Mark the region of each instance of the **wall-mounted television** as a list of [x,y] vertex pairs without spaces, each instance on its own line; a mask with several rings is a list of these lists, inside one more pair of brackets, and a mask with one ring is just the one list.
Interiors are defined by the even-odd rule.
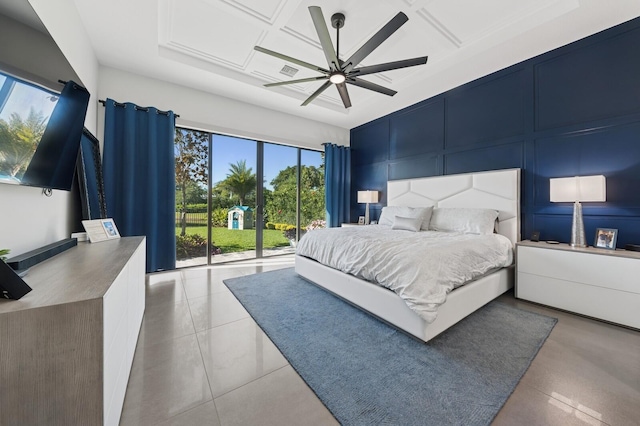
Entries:
[[90,94],[84,87],[72,81],[65,82],[63,89],[58,93],[8,74],[0,72],[0,183],[18,184],[70,191],[73,181],[77,158]]

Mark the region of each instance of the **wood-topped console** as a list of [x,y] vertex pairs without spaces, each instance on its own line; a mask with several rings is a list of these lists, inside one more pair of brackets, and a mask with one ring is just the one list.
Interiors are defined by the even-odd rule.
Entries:
[[118,425],[130,370],[145,307],[145,271],[146,243],[144,237],[128,237],[94,244],[82,243],[31,268],[24,280],[33,290],[19,300],[0,300],[0,424],[95,425]]

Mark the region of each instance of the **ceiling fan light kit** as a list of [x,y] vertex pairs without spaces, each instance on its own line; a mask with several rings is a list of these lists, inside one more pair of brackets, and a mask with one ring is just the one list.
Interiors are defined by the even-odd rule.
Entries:
[[351,104],[346,83],[391,96],[395,95],[397,92],[360,78],[361,76],[413,66],[426,64],[428,58],[427,56],[356,68],[356,66],[406,22],[408,18],[404,13],[400,12],[385,25],[351,56],[345,62],[339,59],[339,31],[345,24],[345,15],[341,13],[332,14],[331,21],[332,27],[336,29],[336,48],[334,49],[321,8],[317,6],[309,6],[309,11],[321,45],[327,61],[328,69],[317,66],[259,46],[254,46],[255,50],[321,73],[322,76],[265,84],[264,87],[270,87],[315,81],[326,80],[322,86],[303,102],[302,106],[308,105],[312,101],[332,84],[336,86],[345,107],[349,108]]
[[329,79],[333,84],[337,84],[344,83],[346,79],[346,77],[344,73],[340,72],[335,72],[330,75]]

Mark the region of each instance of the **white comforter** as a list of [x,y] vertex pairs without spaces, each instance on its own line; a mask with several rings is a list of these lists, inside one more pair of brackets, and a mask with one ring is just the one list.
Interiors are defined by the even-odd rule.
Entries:
[[435,321],[437,307],[445,302],[447,294],[453,289],[494,269],[509,266],[513,261],[512,243],[506,237],[497,234],[483,235],[428,231],[416,232],[393,230],[389,226],[373,225],[357,227],[319,229],[308,232],[297,244],[296,254],[311,258],[323,264],[393,290],[417,313],[429,323]]

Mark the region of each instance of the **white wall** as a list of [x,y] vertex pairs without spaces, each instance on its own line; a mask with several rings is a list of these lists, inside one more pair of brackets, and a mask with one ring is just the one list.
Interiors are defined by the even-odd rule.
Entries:
[[[106,67],[100,67],[98,92],[100,99],[111,98],[118,102],[132,102],[142,106],[151,106],[164,110],[172,110],[180,116],[176,124],[188,127],[224,134],[321,150],[324,142],[332,142],[347,146],[349,142],[349,130],[267,109],[236,100],[214,95],[174,84]],[[99,111],[100,117],[98,134],[103,136],[103,112]]]
[[[28,0],[61,51],[60,60],[66,59],[91,95],[85,125],[102,141],[104,109],[96,101],[109,97],[120,102],[132,102],[145,106],[152,106],[165,110],[170,109],[181,115],[176,124],[214,132],[314,149],[322,149],[321,143],[330,142],[349,145],[349,130],[255,106],[235,100],[209,94],[173,84],[109,68],[99,68],[98,62],[76,9],[73,0]],[[21,186],[0,185],[0,248],[12,249],[11,255],[17,255],[68,237],[74,228],[74,193],[54,190],[52,197],[45,197],[40,189]],[[46,47],[46,56],[37,49],[45,49],[30,38],[11,37],[15,43],[25,40],[18,52],[27,52],[34,57],[48,57],[47,62],[51,64],[51,43]],[[42,62],[40,71],[50,66]]]
[[[32,69],[27,71],[33,74],[46,74],[48,70],[61,69],[70,65],[92,95],[85,124],[90,130],[96,130],[98,64],[72,0],[30,0],[31,5],[47,28],[55,42],[43,41],[43,37],[36,34],[28,37],[20,37],[12,36],[10,40],[21,48],[15,50],[17,58],[10,58],[8,49],[3,51],[3,62],[16,62],[15,67],[25,58],[19,58],[21,51],[23,57],[25,52],[33,58],[44,59]],[[54,190],[51,197],[44,196],[41,189],[10,185],[0,184],[0,248],[11,248],[11,255],[17,255],[65,238],[69,238],[74,224],[75,198],[71,192]],[[58,47],[59,51],[54,52],[52,45]],[[58,78],[64,79],[69,77],[65,75]],[[50,74],[42,77],[50,79]]]
[[[3,15],[0,15],[0,38],[2,45],[0,60],[3,69],[10,73],[53,90],[59,90],[63,87],[57,80],[70,80],[78,81],[78,76],[63,56],[56,44],[50,36]],[[8,39],[12,42],[4,42]]]
[[84,87],[88,89],[91,95],[85,125],[92,132],[96,132],[97,110],[98,62],[73,0],[28,0],[38,16],[49,32],[55,42],[66,59],[75,71]]

